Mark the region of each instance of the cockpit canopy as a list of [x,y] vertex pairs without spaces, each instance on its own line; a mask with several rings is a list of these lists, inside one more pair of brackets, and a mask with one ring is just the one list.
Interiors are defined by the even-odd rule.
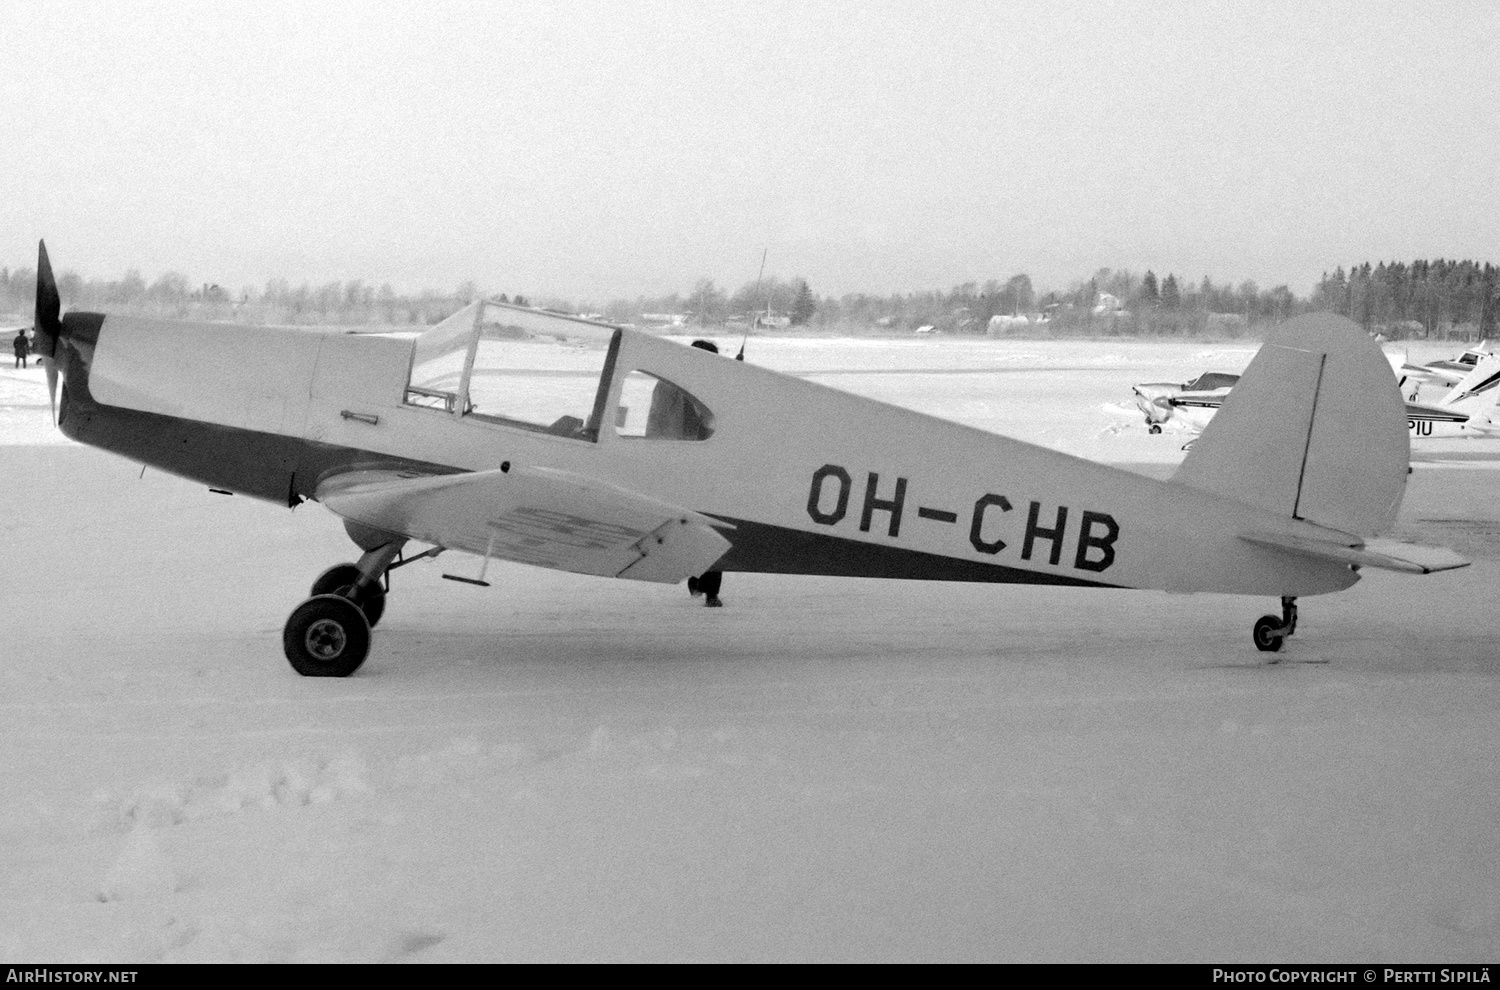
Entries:
[[[565,315],[484,300],[469,305],[416,337],[404,400],[405,404],[472,419],[582,440],[598,441],[601,424],[625,439],[702,441],[714,435],[714,415],[699,398],[653,371],[615,367],[621,336],[620,329]],[[612,415],[605,414],[613,378],[620,378],[619,399]]]
[[405,403],[538,431],[591,440],[597,439],[609,382],[608,372],[619,334],[618,329],[558,314],[483,300],[472,303],[420,335],[415,342],[411,371],[405,393]]
[[1210,372],[1201,374],[1198,378],[1183,385],[1183,390],[1192,392],[1217,390],[1223,388],[1230,388],[1238,381],[1241,376],[1237,374]]

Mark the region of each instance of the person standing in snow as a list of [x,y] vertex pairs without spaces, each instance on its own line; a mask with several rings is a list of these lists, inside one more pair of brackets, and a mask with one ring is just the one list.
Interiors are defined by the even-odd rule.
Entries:
[[20,329],[13,342],[13,349],[15,357],[15,368],[26,368],[30,348],[25,329]]
[[[677,387],[666,381],[658,381],[653,392],[645,435],[684,439],[701,439],[707,436],[708,424],[696,403]],[[710,570],[701,575],[687,578],[688,590],[693,597],[705,596],[705,606],[712,608],[722,607],[723,603],[719,596],[722,583],[722,571]],[[699,339],[693,341],[691,346],[717,354],[718,347],[711,341]]]
[[[723,571],[711,570],[697,577],[688,577],[688,589],[691,595],[696,597],[700,594],[705,595],[705,606],[712,608],[722,607],[723,604],[719,596],[722,584]],[[694,340],[691,345],[718,354],[718,348],[713,342],[705,340]]]

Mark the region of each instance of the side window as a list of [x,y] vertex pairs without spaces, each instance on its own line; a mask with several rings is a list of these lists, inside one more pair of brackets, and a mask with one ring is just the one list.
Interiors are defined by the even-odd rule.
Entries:
[[705,440],[713,434],[713,414],[702,402],[674,383],[642,371],[634,370],[623,378],[615,422],[616,432],[620,437],[653,440]]

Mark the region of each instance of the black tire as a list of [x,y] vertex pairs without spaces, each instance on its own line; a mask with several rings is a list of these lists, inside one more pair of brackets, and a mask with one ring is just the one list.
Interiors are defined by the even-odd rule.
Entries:
[[1286,636],[1281,631],[1283,623],[1279,616],[1265,615],[1256,621],[1253,628],[1253,640],[1258,650],[1265,652],[1279,652]]
[[[313,584],[309,594],[314,597],[333,594],[354,600],[352,589],[361,576],[358,566],[352,563],[343,563],[334,566],[322,573]],[[367,591],[356,601],[372,630],[382,618],[385,605],[385,590],[377,584]]]
[[341,563],[330,568],[322,573],[313,583],[309,593],[311,597],[338,593],[340,588],[352,586],[360,577],[359,567],[353,563]]
[[370,626],[362,610],[345,597],[332,594],[314,596],[299,605],[289,617],[283,631],[283,644],[286,657],[296,671],[304,676],[346,677],[356,671],[367,656],[371,639]]
[[386,595],[383,589],[377,585],[362,596],[356,603],[363,613],[369,626],[373,629],[379,622],[384,610]]
[[1158,424],[1150,424],[1148,431],[1151,434],[1158,434],[1162,433],[1162,427]]

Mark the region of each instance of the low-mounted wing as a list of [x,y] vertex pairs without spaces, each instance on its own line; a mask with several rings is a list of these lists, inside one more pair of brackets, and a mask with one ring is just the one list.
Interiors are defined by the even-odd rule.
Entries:
[[605,482],[556,469],[511,467],[507,469],[415,478],[388,471],[356,471],[333,477],[320,484],[315,497],[337,515],[366,526],[446,548],[572,572],[673,584],[707,570],[732,546],[715,528],[732,528],[698,513],[652,499]]

